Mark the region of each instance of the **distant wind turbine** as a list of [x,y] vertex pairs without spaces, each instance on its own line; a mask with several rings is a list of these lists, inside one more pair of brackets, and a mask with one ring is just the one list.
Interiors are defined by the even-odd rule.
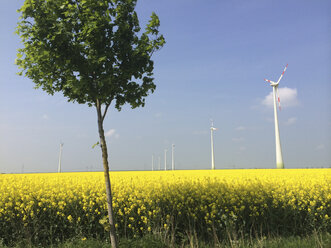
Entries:
[[173,143],[172,146],[172,170],[175,170],[174,157],[174,149],[175,145]]
[[62,152],[63,147],[64,143],[60,143],[60,147],[59,160],[58,169],[58,173],[62,172],[61,171],[61,166]]
[[279,129],[278,122],[277,108],[276,93],[277,95],[279,108],[281,111],[280,100],[278,91],[278,87],[279,83],[283,76],[286,70],[288,65],[286,65],[286,66],[277,82],[269,81],[271,80],[264,79],[265,81],[270,83],[270,84],[273,88],[273,95],[274,111],[275,131],[276,152],[276,165],[278,169],[282,169],[284,168],[284,164],[282,156],[282,151],[281,146]]
[[213,134],[213,132],[217,130],[217,128],[214,128],[213,124],[213,120],[211,120],[211,128],[210,126],[211,134],[211,169],[213,170],[215,169],[215,165],[214,150]]
[[165,149],[164,152],[164,170],[167,170],[167,149]]

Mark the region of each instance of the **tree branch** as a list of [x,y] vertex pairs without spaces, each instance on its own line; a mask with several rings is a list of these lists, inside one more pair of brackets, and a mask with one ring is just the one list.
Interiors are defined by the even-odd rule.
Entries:
[[102,121],[103,121],[106,115],[108,109],[111,103],[111,102],[108,104],[106,104],[106,107],[103,114],[102,115]]

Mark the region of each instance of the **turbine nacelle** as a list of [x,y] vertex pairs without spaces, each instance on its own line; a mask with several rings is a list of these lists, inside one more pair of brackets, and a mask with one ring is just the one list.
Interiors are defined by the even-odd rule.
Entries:
[[278,82],[274,82],[270,80],[264,79],[266,82],[270,83],[271,86],[278,86],[279,82],[278,80]]
[[213,131],[216,131],[218,129],[216,128],[215,128],[213,124],[213,120],[211,119],[210,118],[211,123],[211,127],[209,128]]

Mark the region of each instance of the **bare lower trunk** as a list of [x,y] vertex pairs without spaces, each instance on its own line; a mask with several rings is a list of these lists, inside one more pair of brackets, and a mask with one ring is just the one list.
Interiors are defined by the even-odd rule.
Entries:
[[100,140],[100,144],[102,152],[103,165],[104,169],[104,173],[107,199],[108,215],[110,226],[110,237],[112,248],[117,248],[117,242],[115,226],[115,225],[112,202],[112,196],[110,179],[109,174],[108,155],[106,142],[104,133],[103,124],[103,117],[101,113],[101,107],[99,104],[95,107],[97,108],[98,120],[98,127]]

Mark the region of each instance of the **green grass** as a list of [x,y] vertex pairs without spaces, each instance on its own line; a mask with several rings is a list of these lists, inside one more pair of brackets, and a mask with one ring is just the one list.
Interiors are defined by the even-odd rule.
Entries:
[[[327,233],[321,234],[314,233],[313,235],[305,237],[284,237],[266,238],[247,240],[227,240],[216,245],[212,244],[207,244],[200,242],[190,243],[189,239],[183,240],[182,244],[171,245],[169,241],[163,239],[158,235],[148,235],[138,239],[120,239],[119,247],[122,248],[283,248],[331,248],[331,234]],[[92,239],[85,239],[78,238],[58,245],[52,245],[47,248],[109,248],[110,246],[109,242]],[[23,242],[14,245],[13,248],[36,248],[39,246],[30,246]],[[9,248],[0,243],[0,248]]]

